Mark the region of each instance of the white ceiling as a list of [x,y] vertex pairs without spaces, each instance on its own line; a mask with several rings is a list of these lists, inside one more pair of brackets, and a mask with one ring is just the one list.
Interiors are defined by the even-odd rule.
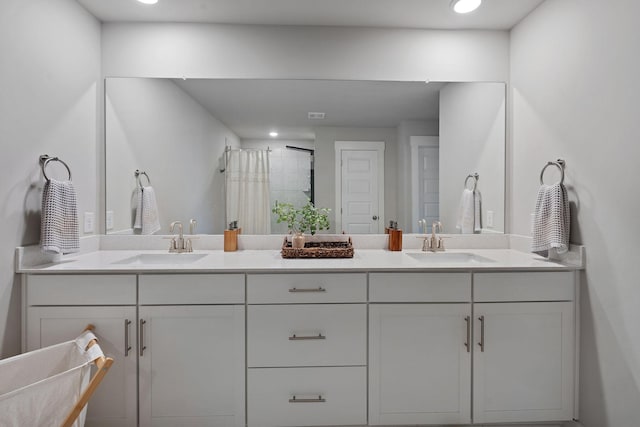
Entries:
[[[439,116],[439,92],[445,83],[362,81],[308,80],[253,80],[197,79],[182,80],[178,79],[173,81],[219,120],[229,127],[242,139],[267,139],[269,130],[276,130],[280,133],[278,139],[315,139],[314,126],[369,127],[396,127],[404,120],[437,120]],[[323,112],[327,114],[325,120],[310,120],[307,116],[308,112]]]
[[188,22],[237,24],[297,25],[348,26],[448,29],[483,29],[506,30],[511,28],[545,0],[484,0],[480,8],[466,15],[455,14],[449,7],[451,0],[159,0],[156,5],[146,5],[134,0],[76,0],[102,21]]

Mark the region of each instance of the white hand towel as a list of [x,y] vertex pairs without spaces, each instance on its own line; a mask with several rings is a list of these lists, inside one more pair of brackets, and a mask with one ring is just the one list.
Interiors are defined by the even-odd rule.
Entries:
[[150,186],[146,186],[142,188],[142,229],[141,234],[146,235],[153,234],[161,229],[158,213],[156,198],[154,189]]
[[73,185],[71,181],[59,181],[52,179],[46,182],[44,186],[42,200],[41,225],[41,238],[40,245],[42,250],[46,252],[67,254],[79,251],[79,232],[77,208],[76,193]]
[[482,205],[482,200],[481,193],[477,190],[473,192],[474,198],[474,233],[481,233],[482,229],[481,211]]
[[135,191],[133,198],[135,205],[135,218],[133,228],[136,229],[142,229],[142,221],[143,199],[143,192],[142,187],[138,186]]
[[531,251],[541,255],[547,257],[550,249],[554,248],[559,255],[568,251],[570,232],[570,211],[568,198],[566,189],[563,184],[558,183],[551,185],[543,185],[539,188],[534,214],[534,224],[532,246]]
[[460,230],[462,234],[469,234],[474,232],[474,192],[465,188],[462,193],[459,206],[458,217],[456,225],[456,228]]

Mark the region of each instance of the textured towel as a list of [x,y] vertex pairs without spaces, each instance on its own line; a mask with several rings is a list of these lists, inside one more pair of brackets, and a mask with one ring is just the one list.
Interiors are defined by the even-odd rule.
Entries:
[[481,233],[482,229],[481,211],[482,205],[482,198],[480,192],[477,190],[473,192],[474,202],[474,233]]
[[[141,194],[137,200],[138,202],[136,213],[136,224],[134,224],[134,228],[140,228],[143,235],[149,235],[161,230],[156,199],[154,189],[150,186],[145,186],[140,190]],[[138,219],[140,220],[140,226],[136,227]]]
[[474,191],[464,188],[460,201],[457,223],[456,224],[456,228],[460,230],[462,234],[470,234],[474,232],[474,216],[475,218],[474,209],[475,211]]
[[142,230],[142,220],[143,198],[143,190],[141,186],[137,186],[135,191],[133,199],[135,204],[135,218],[133,228]]
[[531,251],[546,257],[549,255],[549,250],[554,248],[559,255],[568,251],[570,231],[570,211],[568,198],[566,189],[563,184],[558,183],[551,185],[543,185],[539,188],[534,214],[534,224],[532,246]]
[[58,181],[50,178],[44,185],[42,200],[41,227],[41,238],[40,245],[42,250],[46,252],[67,254],[79,251],[79,233],[76,194],[72,181]]

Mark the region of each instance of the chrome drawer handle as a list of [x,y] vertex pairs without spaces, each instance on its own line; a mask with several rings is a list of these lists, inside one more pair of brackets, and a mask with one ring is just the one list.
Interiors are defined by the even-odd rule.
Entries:
[[478,318],[480,322],[481,332],[480,342],[478,344],[482,352],[486,351],[485,350],[485,320],[484,315],[483,315]]
[[465,320],[466,324],[466,341],[464,344],[468,353],[470,352],[470,337],[471,333],[470,328],[470,316],[466,316],[464,320]]
[[326,339],[326,336],[321,333],[317,335],[299,336],[295,334],[294,334],[287,339],[295,341],[298,340],[322,340]]
[[294,287],[289,289],[289,292],[293,293],[308,292],[326,292],[326,289],[321,286],[317,287],[319,288],[298,288]]
[[321,396],[323,395],[319,395],[318,398],[298,398],[294,395],[289,399],[289,403],[323,403],[327,401]]
[[140,319],[139,324],[139,331],[140,329],[139,336],[139,341],[140,341],[139,345],[140,347],[139,356],[142,357],[144,356],[144,352],[147,348],[144,344],[145,340],[144,339],[144,325],[148,322],[144,321],[146,320]]
[[125,319],[124,324],[124,330],[125,348],[125,352],[124,357],[128,357],[129,353],[132,349],[131,345],[130,344],[130,331],[129,333],[130,326],[132,322],[128,319]]

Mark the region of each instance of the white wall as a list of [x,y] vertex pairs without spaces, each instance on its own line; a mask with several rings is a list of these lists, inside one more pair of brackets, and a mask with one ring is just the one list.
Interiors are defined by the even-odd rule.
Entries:
[[[505,172],[504,168],[505,150],[505,86],[501,83],[452,83],[445,86],[440,93],[440,162],[447,167],[440,167],[440,216],[446,231],[450,233],[459,232],[455,228],[465,178],[470,174],[479,173],[478,189],[482,197],[482,209],[483,231],[504,231],[504,194]],[[493,227],[487,227],[487,211],[493,211],[494,223]],[[469,179],[468,188],[474,180]]]
[[504,81],[508,80],[508,33],[504,31],[459,31],[321,27],[191,24],[165,23],[153,24],[133,23],[106,23],[103,27],[103,71],[106,76],[130,76],[212,78],[301,78],[379,80],[401,80],[464,81],[473,80]]
[[640,2],[629,0],[548,0],[512,31],[511,61],[513,121],[512,126],[512,228],[515,233],[529,234],[529,216],[534,206],[539,174],[546,161],[562,157],[567,161],[566,178],[573,209],[572,241],[586,245],[587,251],[586,271],[582,278],[580,418],[585,427],[618,427],[637,426],[640,419],[640,273],[638,266],[638,238],[640,234],[638,183],[637,175],[640,156],[639,84],[640,68],[640,27],[637,22],[640,15]]
[[0,357],[16,354],[20,349],[20,285],[15,275],[13,262],[15,246],[39,243],[41,193],[43,181],[38,162],[39,154],[58,156],[70,165],[78,198],[78,207],[81,217],[84,211],[97,212],[97,181],[98,113],[101,109],[100,54],[100,23],[73,0],[3,0],[0,4],[0,94],[0,138],[4,152],[0,159],[0,201],[0,233],[4,242],[0,247]]
[[[132,228],[132,195],[137,183],[133,174],[136,169],[147,172],[155,192],[162,229],[156,234],[169,234],[169,223],[178,219],[186,225],[191,218],[198,220],[197,233],[221,234],[225,227],[224,176],[219,170],[220,162],[226,144],[235,147],[240,145],[238,137],[170,79],[146,79],[110,78],[106,83],[106,127],[107,185],[107,209],[114,211],[114,232]],[[142,177],[143,186],[148,181]]]

